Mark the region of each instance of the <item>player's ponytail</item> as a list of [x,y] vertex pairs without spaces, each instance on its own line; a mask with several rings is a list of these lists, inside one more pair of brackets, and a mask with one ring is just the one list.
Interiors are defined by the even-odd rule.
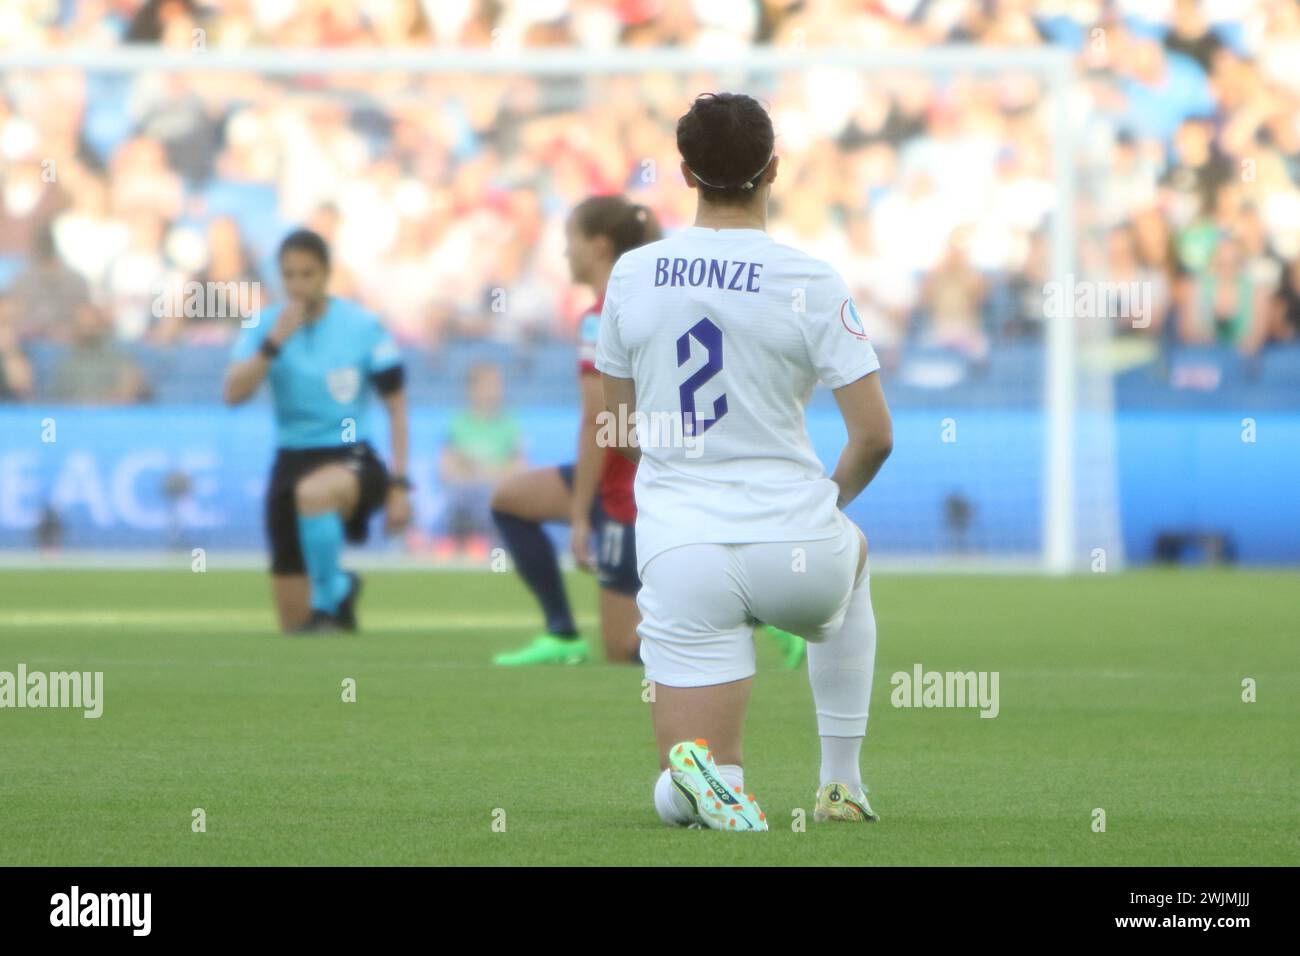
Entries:
[[577,226],[587,236],[604,236],[610,240],[615,258],[632,249],[661,238],[662,234],[658,220],[653,211],[644,205],[630,203],[625,197],[614,195],[591,196],[575,208],[572,215]]
[[618,250],[619,254],[662,238],[662,231],[657,218],[654,213],[649,207],[639,204],[629,204],[628,209],[627,235],[634,241],[627,248]]

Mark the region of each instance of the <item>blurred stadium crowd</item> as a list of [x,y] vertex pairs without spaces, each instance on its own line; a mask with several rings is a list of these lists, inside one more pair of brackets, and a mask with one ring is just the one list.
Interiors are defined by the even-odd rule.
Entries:
[[[122,403],[154,395],[139,349],[220,349],[237,331],[238,317],[169,306],[186,282],[276,284],[274,246],[288,228],[303,223],[327,236],[336,254],[335,290],[376,310],[410,350],[433,352],[465,338],[516,346],[569,338],[586,293],[570,286],[562,252],[566,212],[588,193],[624,191],[655,208],[668,229],[690,222],[694,196],[679,186],[673,124],[693,96],[718,84],[717,77],[662,74],[551,78],[386,73],[282,78],[242,72],[113,73],[64,68],[0,73],[0,399]],[[1151,308],[1139,316],[1103,298],[1094,319],[1111,324],[1132,362],[1172,349],[1212,345],[1245,356],[1300,348],[1300,8],[1299,0],[614,0],[357,0],[146,0],[9,0],[0,11],[0,52],[145,44],[189,54],[259,48],[413,47],[606,49],[670,46],[713,51],[766,45],[795,50],[847,45],[864,51],[969,43],[1002,47],[1063,46],[1076,57],[1079,81],[1070,110],[1080,149],[1078,282],[1141,283]],[[940,349],[977,364],[1000,347],[1038,341],[1050,281],[1048,225],[1058,195],[1052,179],[1052,106],[1041,78],[1015,68],[988,78],[818,68],[750,80],[771,105],[782,159],[772,226],[777,237],[835,263],[852,285],[869,332],[887,362],[914,349]]]

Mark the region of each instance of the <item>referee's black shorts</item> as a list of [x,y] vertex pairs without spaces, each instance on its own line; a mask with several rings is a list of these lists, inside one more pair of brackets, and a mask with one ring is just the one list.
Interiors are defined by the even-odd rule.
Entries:
[[336,447],[305,449],[279,449],[268,486],[265,504],[265,523],[271,550],[271,573],[277,575],[305,574],[305,568],[299,541],[295,494],[295,488],[299,480],[322,465],[341,462],[358,474],[360,493],[356,508],[345,524],[345,534],[348,541],[361,544],[367,537],[370,517],[385,503],[389,480],[386,467],[367,442]]

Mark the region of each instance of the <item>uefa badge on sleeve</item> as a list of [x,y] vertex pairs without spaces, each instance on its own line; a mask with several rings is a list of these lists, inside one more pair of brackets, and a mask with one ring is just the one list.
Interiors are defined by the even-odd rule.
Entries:
[[840,319],[844,328],[857,339],[864,341],[868,340],[864,325],[852,299],[848,297],[842,304],[840,310]]

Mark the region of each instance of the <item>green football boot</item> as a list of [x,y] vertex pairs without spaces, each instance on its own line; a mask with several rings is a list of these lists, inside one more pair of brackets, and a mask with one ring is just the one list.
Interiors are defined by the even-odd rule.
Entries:
[[806,652],[806,642],[800,637],[770,625],[762,625],[769,636],[774,640],[783,656],[783,668],[792,669],[797,667],[803,662]]
[[494,665],[511,667],[556,664],[580,664],[587,660],[589,650],[586,640],[580,637],[563,638],[547,633],[543,633],[535,636],[529,644],[516,650],[498,653],[493,658]]

